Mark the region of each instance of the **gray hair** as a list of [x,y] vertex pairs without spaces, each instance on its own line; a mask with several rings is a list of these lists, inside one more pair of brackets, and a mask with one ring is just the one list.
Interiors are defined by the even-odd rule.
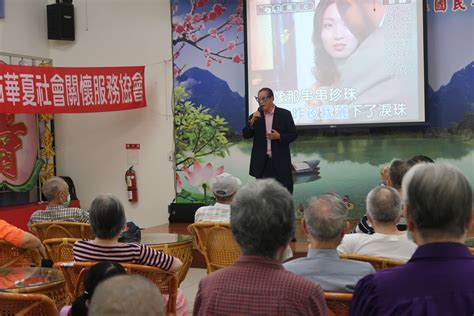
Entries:
[[114,276],[100,283],[95,290],[90,305],[88,315],[93,316],[124,316],[133,315],[148,316],[165,315],[163,299],[160,291],[158,287],[145,277],[138,275],[121,275]]
[[274,257],[278,249],[286,245],[294,234],[295,224],[295,212],[293,200],[291,195],[287,189],[273,179],[267,179],[263,180],[258,180],[241,188],[237,193],[233,200],[231,207],[230,225],[234,236],[244,254],[261,256]]
[[51,201],[55,199],[57,193],[62,191],[66,191],[68,190],[68,186],[66,182],[60,177],[51,177],[45,181],[42,187],[42,192],[47,200]]
[[370,191],[367,196],[366,203],[367,211],[370,216],[370,218],[376,222],[383,223],[395,223],[399,218],[401,211],[401,199],[400,195],[397,190],[391,187],[385,186],[377,186]]
[[118,198],[111,194],[106,194],[104,195],[100,195],[93,200],[90,209],[90,221],[91,227],[95,235],[99,238],[106,239],[110,239],[118,236],[125,226],[126,220],[124,209],[122,204]]
[[334,193],[325,193],[311,199],[304,213],[304,218],[306,222],[308,231],[309,233],[314,239],[322,241],[328,241],[337,237],[343,229],[347,216],[347,207],[340,196]]
[[429,237],[431,235],[441,234],[457,238],[461,237],[465,232],[466,226],[470,221],[472,217],[472,188],[468,180],[459,169],[453,166],[445,164],[418,164],[409,171],[403,180],[402,187],[405,204],[408,212],[411,216],[416,227],[424,238]]

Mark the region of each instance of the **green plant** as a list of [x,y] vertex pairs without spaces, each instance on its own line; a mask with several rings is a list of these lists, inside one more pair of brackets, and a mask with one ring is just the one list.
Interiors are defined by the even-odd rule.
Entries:
[[194,160],[212,154],[220,157],[224,157],[229,154],[228,147],[230,143],[226,135],[229,130],[226,120],[222,117],[209,114],[210,110],[202,105],[196,107],[195,104],[188,100],[189,96],[182,87],[176,87],[174,91],[175,139],[176,145],[176,170],[180,171],[192,164]]

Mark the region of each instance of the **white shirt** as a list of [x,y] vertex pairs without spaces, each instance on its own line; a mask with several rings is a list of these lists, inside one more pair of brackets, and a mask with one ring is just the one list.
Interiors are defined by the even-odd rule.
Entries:
[[346,234],[337,249],[338,253],[348,253],[365,255],[388,258],[405,261],[409,260],[418,246],[413,241],[409,240],[406,233],[399,235],[388,235],[379,233],[375,233],[371,235],[356,233],[351,234]]
[[196,211],[195,216],[195,222],[230,222],[230,205],[221,203],[217,203],[213,206],[205,206],[201,207]]

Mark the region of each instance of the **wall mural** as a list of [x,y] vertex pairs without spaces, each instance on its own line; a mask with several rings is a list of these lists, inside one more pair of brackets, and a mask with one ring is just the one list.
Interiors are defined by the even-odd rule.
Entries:
[[[0,113],[0,192],[2,200],[1,206],[22,203],[35,202],[30,200],[28,191],[38,189],[38,179],[41,184],[48,178],[55,174],[55,156],[53,128],[53,114],[36,115],[32,114],[18,114]],[[0,63],[48,67],[52,62],[48,59],[36,58],[31,56],[13,55],[2,53],[0,57]],[[25,193],[20,197],[14,195]]]
[[[437,162],[448,162],[462,170],[474,184],[474,43],[467,40],[462,31],[474,29],[474,5],[465,0],[461,8],[458,1],[430,1],[427,7],[427,21],[429,82],[428,109],[430,125],[421,127],[360,128],[300,130],[298,139],[292,145],[292,162],[303,171],[295,174],[294,198],[297,205],[303,205],[311,196],[326,192],[336,192],[343,196],[347,195],[355,206],[348,216],[355,219],[365,213],[365,197],[369,190],[380,182],[379,170],[394,159],[407,159],[420,154],[430,156]],[[251,146],[251,142],[243,140],[240,134],[245,120],[245,89],[243,27],[243,1],[173,0],[172,5],[173,53],[175,88],[176,166],[177,202],[212,202],[209,185],[213,177],[222,172],[227,172],[239,177],[245,183],[254,180],[248,174]]]

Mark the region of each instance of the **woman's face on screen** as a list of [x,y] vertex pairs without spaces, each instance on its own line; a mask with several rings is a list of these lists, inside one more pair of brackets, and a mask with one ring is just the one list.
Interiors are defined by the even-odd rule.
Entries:
[[324,48],[331,57],[335,59],[343,59],[349,57],[356,49],[359,43],[358,41],[348,28],[338,12],[336,4],[332,3],[326,10],[323,16],[321,38]]

